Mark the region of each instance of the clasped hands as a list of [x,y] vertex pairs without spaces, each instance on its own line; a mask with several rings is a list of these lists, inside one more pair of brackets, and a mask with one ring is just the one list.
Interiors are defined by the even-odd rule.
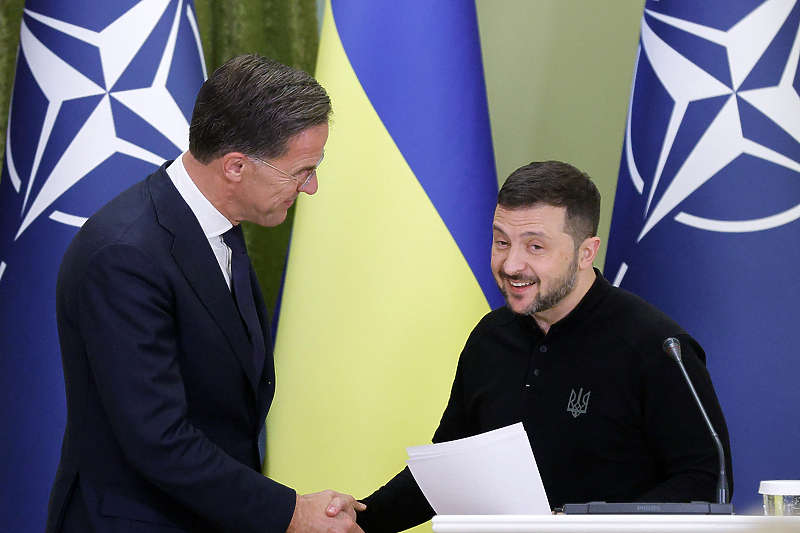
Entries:
[[298,495],[294,514],[286,533],[363,533],[361,529],[356,523],[356,511],[362,511],[367,508],[364,504],[355,500],[352,496],[336,492],[332,490],[328,490],[305,495]]

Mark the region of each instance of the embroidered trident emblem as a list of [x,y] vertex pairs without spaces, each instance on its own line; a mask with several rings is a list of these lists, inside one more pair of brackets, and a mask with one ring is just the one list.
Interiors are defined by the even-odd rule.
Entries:
[[591,391],[587,392],[584,396],[582,387],[576,395],[574,388],[571,393],[567,409],[576,419],[581,414],[585,414],[587,410],[589,398]]

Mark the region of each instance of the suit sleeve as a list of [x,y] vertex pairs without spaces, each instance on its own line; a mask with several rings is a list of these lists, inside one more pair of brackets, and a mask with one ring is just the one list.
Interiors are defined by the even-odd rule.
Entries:
[[79,280],[78,319],[83,328],[88,358],[101,400],[117,439],[129,464],[162,490],[223,530],[234,532],[284,532],[294,512],[296,492],[265,477],[226,454],[187,421],[187,404],[182,376],[177,357],[178,350],[172,308],[176,305],[174,292],[164,275],[145,252],[131,244],[115,243],[103,248],[92,257]]

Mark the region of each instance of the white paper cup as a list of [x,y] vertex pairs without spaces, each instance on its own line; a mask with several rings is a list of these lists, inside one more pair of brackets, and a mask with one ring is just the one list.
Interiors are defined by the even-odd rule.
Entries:
[[800,516],[800,480],[768,480],[766,481],[761,481],[759,491],[763,496],[764,507],[765,515],[772,516]]

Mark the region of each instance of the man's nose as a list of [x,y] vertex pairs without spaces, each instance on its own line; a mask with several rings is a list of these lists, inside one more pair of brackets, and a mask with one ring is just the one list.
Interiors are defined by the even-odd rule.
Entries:
[[507,275],[512,276],[525,270],[527,266],[527,260],[524,251],[521,247],[511,246],[503,263],[503,272]]
[[301,192],[311,195],[315,194],[318,190],[319,186],[316,173],[312,177],[305,186],[300,189],[300,193]]

